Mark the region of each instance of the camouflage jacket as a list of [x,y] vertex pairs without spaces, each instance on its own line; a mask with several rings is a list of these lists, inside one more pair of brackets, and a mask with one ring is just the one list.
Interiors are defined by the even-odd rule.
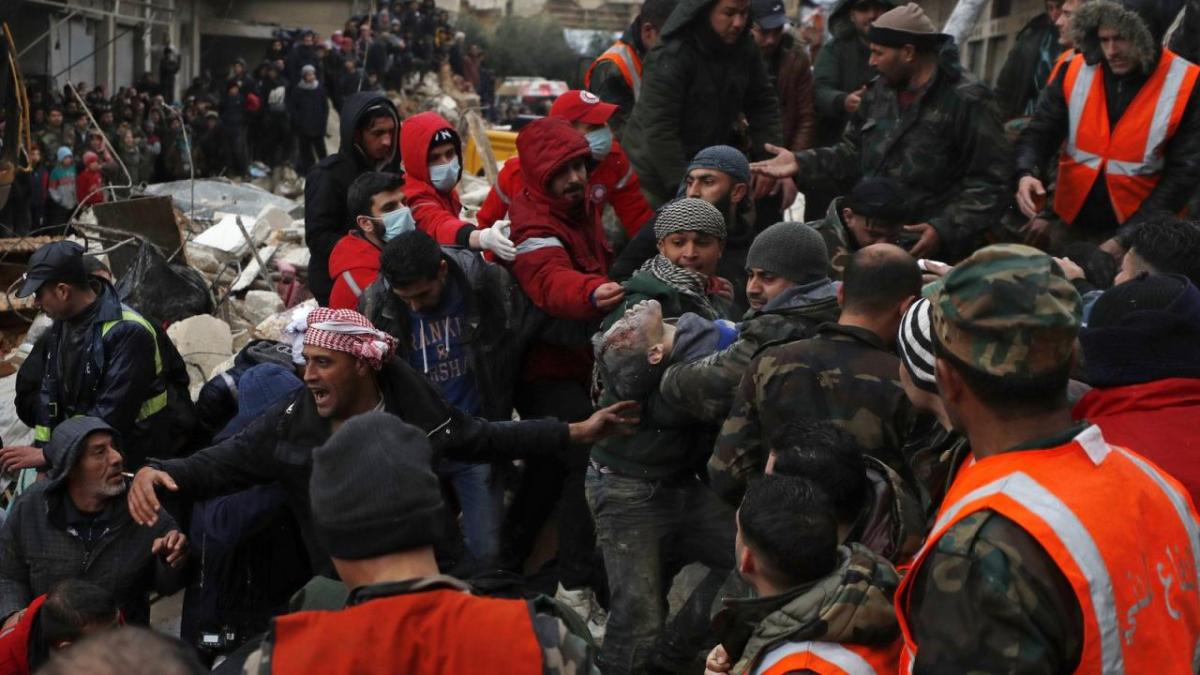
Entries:
[[937,257],[952,263],[972,253],[982,242],[982,237],[1009,204],[1010,148],[989,89],[945,55],[931,83],[907,108],[901,109],[897,89],[878,77],[866,92],[858,112],[852,116],[840,143],[795,154],[801,167],[796,179],[802,189],[832,181],[844,193],[864,176],[889,176],[902,181],[909,195],[908,206],[915,222],[929,222],[937,231],[942,242]]
[[[554,614],[542,611],[547,604],[529,600],[533,629],[542,652],[543,660],[541,672],[545,675],[600,675],[594,664],[596,648],[592,643],[590,635],[583,637],[576,633],[587,628],[581,621],[573,621],[574,629]],[[471,587],[462,581],[441,575],[398,582],[378,584],[355,589],[349,596],[345,605],[352,606],[378,599],[410,593],[449,589],[471,592]],[[270,675],[272,668],[271,658],[275,643],[275,630],[273,626],[263,638],[260,646],[246,660],[242,671],[244,675]],[[362,645],[367,648],[377,650],[378,645]],[[354,649],[357,645],[349,644],[343,648]],[[420,636],[411,636],[415,640],[420,641]]]
[[813,285],[788,289],[759,312],[751,312],[739,327],[738,340],[727,348],[701,360],[673,365],[664,374],[660,387],[662,399],[678,410],[685,411],[697,420],[713,425],[720,425],[729,415],[737,386],[750,362],[760,350],[769,345],[810,337],[820,324],[836,321],[840,312],[836,297],[836,286],[826,280]]
[[747,480],[763,471],[768,454],[771,435],[783,425],[799,416],[833,421],[854,435],[867,455],[878,458],[911,483],[911,472],[900,450],[915,414],[898,380],[899,361],[879,336],[865,329],[830,323],[821,325],[814,337],[766,349],[752,362],[741,380],[730,415],[723,425],[708,466],[713,489],[734,504],[741,498]]
[[865,457],[868,482],[869,497],[846,536],[845,541],[858,543],[897,565],[908,563],[919,550],[926,533],[926,517],[918,491],[887,465],[872,457]]
[[850,544],[839,549],[839,565],[826,577],[776,596],[748,599],[726,599],[726,607],[714,619],[717,635],[735,665],[731,672],[749,674],[767,652],[785,642],[817,641],[881,646],[896,643],[900,634],[892,600],[899,581],[892,564],[860,544]]
[[842,280],[845,270],[858,246],[842,219],[841,212],[844,198],[838,197],[831,201],[825,218],[806,223],[820,234],[826,246],[830,264],[829,277],[836,280]]
[[955,474],[970,454],[969,444],[965,435],[946,429],[933,416],[922,416],[907,436],[903,455],[908,459],[927,521],[931,523],[946,494]]

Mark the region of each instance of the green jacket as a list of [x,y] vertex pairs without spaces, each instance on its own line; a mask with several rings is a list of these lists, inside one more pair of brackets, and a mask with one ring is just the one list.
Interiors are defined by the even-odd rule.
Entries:
[[[655,390],[642,399],[641,423],[634,435],[610,437],[593,445],[591,455],[595,461],[630,477],[653,479],[673,477],[702,464],[715,436],[715,429],[694,424],[683,411],[669,404]],[[622,316],[627,308],[643,300],[654,299],[660,301],[665,319],[677,318],[686,312],[698,313],[704,309],[648,272],[639,272],[623,284],[626,294],[623,302],[602,321],[602,330],[606,330]],[[684,335],[681,324],[668,363],[684,362],[707,351],[701,342]],[[599,405],[606,406],[619,402],[611,386],[604,386]],[[703,319],[720,318],[705,311]]]
[[877,73],[869,64],[869,46],[858,34],[848,16],[849,9],[857,0],[841,0],[831,11],[828,24],[833,37],[820,48],[813,66],[815,107],[818,117],[818,127],[815,148],[835,144],[840,139],[849,117],[844,108],[844,100],[848,94],[870,83]]
[[726,607],[713,618],[719,639],[735,665],[731,673],[751,673],[769,651],[788,642],[814,641],[882,647],[896,642],[901,634],[891,600],[900,581],[892,564],[858,543],[839,548],[838,565],[828,576],[775,596],[746,599],[724,600]]
[[902,181],[909,196],[908,204],[914,223],[928,222],[938,231],[942,248],[934,254],[940,259],[953,263],[967,256],[982,244],[982,237],[1008,206],[1011,153],[990,90],[958,65],[956,52],[948,47],[932,82],[906,110],[900,110],[898,91],[881,78],[874,82],[838,144],[797,153],[800,171],[796,179],[802,189],[830,183],[843,194],[864,176],[888,176]]
[[641,95],[623,130],[622,143],[641,181],[642,189],[655,208],[673,197],[689,163],[699,150],[718,144],[740,145],[734,139],[736,123],[745,114],[753,157],[766,158],[764,143],[782,144],[779,104],[775,89],[748,27],[735,46],[726,45],[719,40],[707,22],[708,11],[716,0],[681,0],[662,29],[662,36],[645,60]]
[[769,345],[810,337],[820,324],[837,321],[840,311],[836,296],[836,286],[826,280],[808,287],[795,287],[786,291],[759,312],[751,312],[739,326],[738,340],[727,348],[698,361],[673,365],[664,374],[660,389],[663,399],[680,410],[687,411],[694,419],[713,425],[720,425],[728,417],[738,384],[751,361],[761,350]]
[[841,214],[844,198],[838,197],[831,201],[825,218],[805,223],[820,234],[826,246],[829,260],[829,274],[832,279],[842,280],[845,270],[854,254],[858,249],[857,243],[843,221]]

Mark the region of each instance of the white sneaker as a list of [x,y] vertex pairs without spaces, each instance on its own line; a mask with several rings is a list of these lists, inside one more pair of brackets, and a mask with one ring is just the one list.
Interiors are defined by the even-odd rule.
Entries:
[[565,589],[560,583],[556,591],[555,600],[568,607],[586,622],[588,629],[598,646],[604,640],[607,615],[597,602],[593,590],[587,587],[573,590]]

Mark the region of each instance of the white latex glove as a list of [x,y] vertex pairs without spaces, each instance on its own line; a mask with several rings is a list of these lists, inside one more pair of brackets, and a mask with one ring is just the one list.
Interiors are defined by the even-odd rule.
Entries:
[[516,257],[517,249],[509,238],[510,230],[510,220],[497,220],[490,228],[480,231],[479,242],[482,248],[491,251],[500,258],[506,261],[511,261]]

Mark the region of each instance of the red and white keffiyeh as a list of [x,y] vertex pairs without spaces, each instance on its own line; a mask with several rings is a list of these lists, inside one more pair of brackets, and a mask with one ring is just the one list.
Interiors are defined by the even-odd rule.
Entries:
[[375,328],[365,316],[353,310],[318,307],[305,314],[293,315],[293,320],[286,331],[296,337],[303,335],[303,345],[311,345],[346,353],[365,361],[375,370],[381,370],[384,362],[394,354],[397,342],[394,337]]

